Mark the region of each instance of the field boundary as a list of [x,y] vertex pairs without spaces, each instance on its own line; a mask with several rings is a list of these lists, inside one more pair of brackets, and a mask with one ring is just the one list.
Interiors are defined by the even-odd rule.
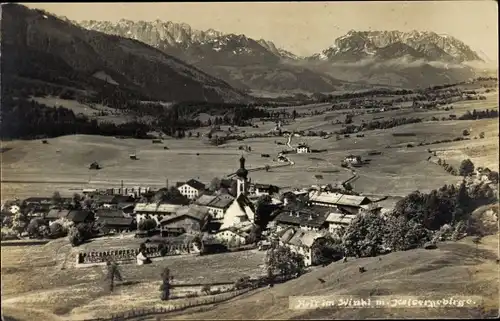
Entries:
[[158,308],[138,309],[134,309],[127,312],[122,313],[113,315],[108,318],[103,318],[87,319],[83,321],[109,321],[128,320],[139,317],[147,317],[145,316],[164,314],[171,312],[178,312],[190,308],[200,306],[208,305],[218,303],[229,300],[238,296],[246,293],[254,289],[253,287],[221,294],[209,297],[201,298],[197,298],[197,300],[187,302],[177,305],[174,303],[167,303],[170,301],[165,301],[167,306]]

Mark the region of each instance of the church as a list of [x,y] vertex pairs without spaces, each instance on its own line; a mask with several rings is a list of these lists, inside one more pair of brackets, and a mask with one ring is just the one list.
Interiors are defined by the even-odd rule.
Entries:
[[252,226],[255,220],[255,210],[254,206],[248,197],[249,182],[248,177],[248,171],[245,167],[245,159],[242,155],[240,159],[240,167],[236,173],[236,194],[234,199],[225,212],[221,227],[221,230],[235,227],[240,228],[238,227]]

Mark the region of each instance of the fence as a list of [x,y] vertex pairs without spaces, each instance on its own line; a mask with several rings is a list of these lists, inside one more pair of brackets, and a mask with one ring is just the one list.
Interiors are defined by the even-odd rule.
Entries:
[[165,307],[153,308],[136,309],[123,313],[113,315],[109,318],[104,318],[88,319],[83,321],[116,321],[127,320],[139,317],[143,317],[181,311],[193,307],[208,305],[222,302],[243,294],[248,292],[254,288],[247,288],[245,289],[238,290],[231,292],[209,297],[203,297],[197,298],[192,301],[180,303],[177,304],[171,301],[165,301],[166,305]]

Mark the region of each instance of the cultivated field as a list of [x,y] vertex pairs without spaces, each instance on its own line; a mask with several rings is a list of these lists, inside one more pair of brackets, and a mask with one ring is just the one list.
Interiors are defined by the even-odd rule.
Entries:
[[[134,264],[120,266],[124,284],[118,283],[117,290],[111,294],[107,291],[106,271],[104,266],[74,268],[76,250],[72,249],[65,238],[40,246],[2,246],[1,252],[2,282],[2,308],[8,315],[25,320],[33,320],[34,312],[47,316],[42,320],[73,319],[83,319],[93,315],[99,311],[102,317],[112,312],[127,311],[135,307],[153,307],[159,304],[161,272],[165,267],[169,267],[176,283],[198,283],[233,282],[244,276],[254,277],[263,274],[264,253],[256,250],[205,256],[189,256],[169,257],[154,261],[152,265],[138,266]],[[135,239],[115,240],[98,239],[91,242],[92,246],[106,247],[114,242],[135,242]],[[174,290],[173,295],[184,290]]]

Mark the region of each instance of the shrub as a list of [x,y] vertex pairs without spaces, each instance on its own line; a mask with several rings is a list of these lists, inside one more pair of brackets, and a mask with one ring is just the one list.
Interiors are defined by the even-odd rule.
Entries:
[[140,221],[140,222],[138,226],[139,230],[145,231],[149,231],[155,229],[157,225],[156,221],[153,219],[147,219]]
[[73,247],[77,246],[83,243],[84,242],[84,238],[82,234],[78,228],[76,227],[72,227],[68,233],[68,239],[70,243]]
[[486,133],[482,132],[479,134],[479,138],[483,139],[484,137],[485,139],[485,134]]
[[383,252],[384,231],[382,226],[385,226],[385,221],[378,214],[372,213],[362,213],[355,217],[347,229],[342,241],[344,247],[347,255],[363,257],[368,256],[375,256]]
[[459,171],[460,176],[470,176],[474,171],[474,165],[470,159],[465,159],[467,160],[463,160],[460,166]]
[[2,227],[1,228],[1,240],[7,240],[16,239],[17,237],[17,233],[12,228]]
[[205,295],[209,295],[211,292],[211,286],[208,284],[206,284],[202,286],[201,291],[201,292],[207,294]]

